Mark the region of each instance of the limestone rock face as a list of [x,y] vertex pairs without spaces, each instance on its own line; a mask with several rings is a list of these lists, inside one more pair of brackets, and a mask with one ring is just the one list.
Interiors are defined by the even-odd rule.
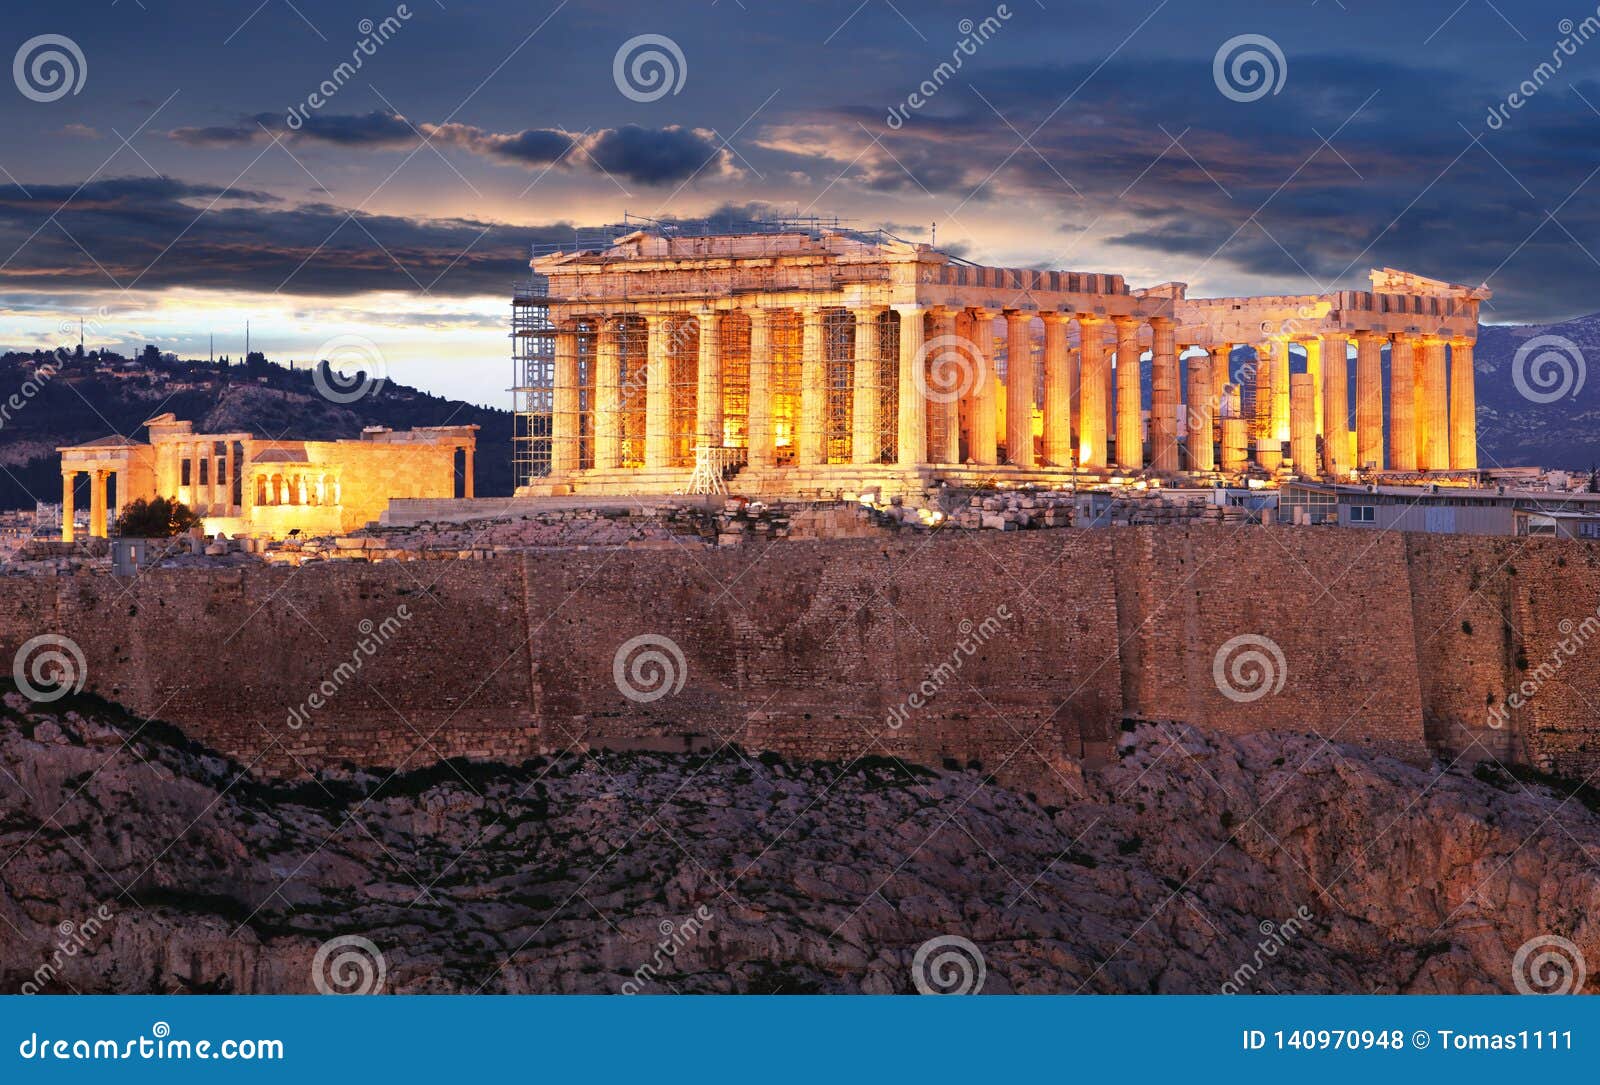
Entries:
[[916,953],[931,939],[962,937],[977,949],[984,992],[1490,992],[1515,990],[1513,958],[1530,941],[1557,935],[1600,962],[1600,877],[1584,853],[1600,853],[1600,821],[1577,799],[1542,784],[1407,765],[1361,749],[1288,734],[1233,739],[1162,725],[1126,733],[1108,767],[1087,769],[1066,807],[1046,809],[971,770],[937,772],[879,758],[846,766],[747,758],[729,749],[712,758],[609,753],[508,767],[449,763],[401,776],[361,770],[287,787],[264,784],[171,731],[86,699],[39,707],[8,694],[0,730],[0,990],[290,992],[375,987],[394,992],[912,992]]

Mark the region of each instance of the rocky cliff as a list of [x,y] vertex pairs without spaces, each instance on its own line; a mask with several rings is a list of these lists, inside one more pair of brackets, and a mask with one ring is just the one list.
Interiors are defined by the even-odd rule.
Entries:
[[[376,987],[393,992],[911,992],[916,954],[930,939],[966,938],[922,954],[918,975],[1012,992],[1481,992],[1513,990],[1517,950],[1552,935],[1594,948],[1600,875],[1586,856],[1600,852],[1600,823],[1579,794],[1481,769],[1416,768],[1362,749],[1289,734],[1230,738],[1150,725],[1125,734],[1111,763],[1066,781],[1076,798],[1052,809],[993,785],[979,768],[925,768],[888,760],[798,764],[725,750],[710,758],[622,753],[496,767],[452,761],[410,776],[330,775],[291,788],[265,784],[158,723],[136,720],[92,698],[38,706],[7,694],[0,744],[0,990],[286,992]],[[1578,978],[1541,945],[1518,964],[1526,979],[1557,985]]]

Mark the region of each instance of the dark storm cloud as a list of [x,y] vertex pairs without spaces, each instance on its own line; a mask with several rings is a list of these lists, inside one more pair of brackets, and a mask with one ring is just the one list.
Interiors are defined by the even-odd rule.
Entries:
[[389,290],[455,296],[505,293],[512,280],[525,275],[529,244],[573,241],[571,226],[525,227],[463,219],[432,219],[350,213],[324,203],[290,208],[266,194],[157,178],[119,178],[96,181],[75,194],[72,186],[31,186],[27,195],[14,185],[0,188],[0,286],[0,290],[82,291],[111,288],[193,287],[322,296]]
[[437,146],[452,146],[495,161],[532,168],[562,167],[600,172],[645,185],[677,184],[698,176],[721,176],[735,173],[731,157],[711,133],[673,125],[654,129],[630,125],[576,134],[558,129],[531,129],[505,134],[462,123],[412,123],[398,114],[377,111],[363,115],[314,114],[294,124],[274,114],[258,114],[232,126],[187,127],[171,130],[168,137],[192,147],[229,147],[268,142],[272,138],[327,144],[345,149],[404,150],[416,147],[424,138]]

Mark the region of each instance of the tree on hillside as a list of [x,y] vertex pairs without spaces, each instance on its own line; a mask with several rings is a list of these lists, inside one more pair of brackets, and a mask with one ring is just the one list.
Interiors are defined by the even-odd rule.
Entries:
[[137,499],[125,507],[115,524],[115,534],[122,537],[141,538],[170,538],[187,532],[201,523],[201,519],[185,505],[175,500],[158,497],[152,500]]

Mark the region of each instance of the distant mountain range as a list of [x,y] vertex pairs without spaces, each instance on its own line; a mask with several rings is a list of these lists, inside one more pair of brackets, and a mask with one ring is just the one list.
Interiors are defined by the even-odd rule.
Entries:
[[480,426],[474,485],[479,496],[509,495],[513,487],[511,457],[512,413],[451,400],[390,382],[350,404],[334,404],[317,392],[310,368],[289,370],[254,354],[249,363],[228,365],[157,358],[91,354],[65,359],[50,380],[29,383],[40,363],[53,360],[49,353],[0,355],[0,508],[31,508],[36,500],[60,501],[61,489],[58,447],[118,434],[144,441],[143,423],[154,415],[169,411],[204,432],[248,432],[267,438],[327,440],[358,437],[367,425],[404,429],[420,426],[476,424]]

